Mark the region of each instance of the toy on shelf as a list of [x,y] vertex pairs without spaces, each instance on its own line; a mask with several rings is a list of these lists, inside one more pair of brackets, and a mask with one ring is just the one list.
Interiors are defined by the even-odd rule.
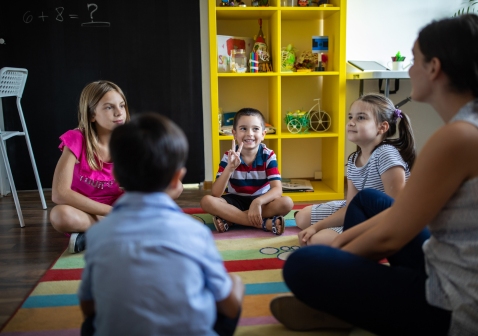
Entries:
[[262,19],[259,19],[259,30],[258,34],[255,38],[255,43],[253,47],[253,51],[257,54],[259,61],[259,72],[267,72],[272,71],[270,59],[270,55],[268,51],[267,45],[265,41],[264,35],[262,31]]
[[307,72],[314,71],[318,63],[318,54],[311,51],[303,51],[298,59],[296,64],[294,65],[295,71],[300,72]]
[[[326,112],[320,109],[320,98],[318,99],[313,99],[318,102],[312,106],[307,112],[305,111],[298,110],[291,112],[287,112],[284,120],[287,126],[288,131],[293,134],[301,132],[306,133],[311,129],[317,132],[322,132],[326,131],[330,128],[331,122],[330,115]],[[317,110],[313,110],[316,108],[317,106]]]
[[281,71],[284,72],[292,72],[294,68],[295,60],[295,49],[290,43],[287,47],[283,47],[281,51]]
[[269,0],[253,0],[251,3],[252,6],[255,7],[265,7],[269,6],[268,1]]

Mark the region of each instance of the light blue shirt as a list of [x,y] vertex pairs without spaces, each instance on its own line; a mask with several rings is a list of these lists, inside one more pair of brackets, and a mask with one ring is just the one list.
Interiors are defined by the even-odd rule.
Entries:
[[112,212],[103,220],[91,227],[86,234],[87,248],[85,254],[86,262],[78,295],[81,301],[94,300],[96,309],[95,327],[97,335],[215,335],[213,328],[216,318],[216,302],[225,299],[231,291],[232,283],[214,242],[210,229],[198,221],[183,213],[173,200],[164,193],[146,193],[128,192],[117,201]]

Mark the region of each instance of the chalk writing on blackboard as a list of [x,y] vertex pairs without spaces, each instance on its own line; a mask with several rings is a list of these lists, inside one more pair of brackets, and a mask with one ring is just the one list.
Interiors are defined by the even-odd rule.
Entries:
[[99,7],[95,4],[93,3],[91,4],[87,4],[87,7],[89,11],[92,6],[94,8],[90,13],[91,22],[83,23],[82,22],[81,26],[86,27],[109,27],[111,23],[107,22],[95,22],[93,18],[93,14],[98,8]]
[[[81,24],[82,27],[93,27],[91,28],[100,27],[109,27],[111,26],[110,22],[95,21],[93,17],[93,13],[94,13],[98,10],[98,6],[93,3],[88,3],[87,7],[91,21],[82,23]],[[63,22],[65,18],[63,16],[65,9],[64,7],[55,7],[55,20],[59,22]],[[34,14],[30,11],[26,11],[23,16],[23,22],[27,24],[31,23],[34,18]],[[42,10],[41,14],[36,17],[44,22],[50,18],[50,15],[46,15]],[[78,14],[68,14],[69,19],[79,19]]]

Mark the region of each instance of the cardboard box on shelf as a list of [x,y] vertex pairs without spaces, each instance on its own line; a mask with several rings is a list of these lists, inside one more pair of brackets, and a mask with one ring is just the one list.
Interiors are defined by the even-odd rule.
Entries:
[[244,49],[248,60],[251,52],[254,45],[254,39],[251,37],[240,37],[221,35],[217,35],[218,57],[218,72],[222,73],[226,72],[230,72],[230,62],[231,50],[236,49]]

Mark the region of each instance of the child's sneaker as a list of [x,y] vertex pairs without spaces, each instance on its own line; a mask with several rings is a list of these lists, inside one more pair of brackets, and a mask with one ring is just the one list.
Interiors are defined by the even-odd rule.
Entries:
[[84,250],[85,250],[86,243],[85,238],[85,233],[83,232],[81,233],[72,233],[70,237],[68,251],[73,254],[74,253],[78,253]]

